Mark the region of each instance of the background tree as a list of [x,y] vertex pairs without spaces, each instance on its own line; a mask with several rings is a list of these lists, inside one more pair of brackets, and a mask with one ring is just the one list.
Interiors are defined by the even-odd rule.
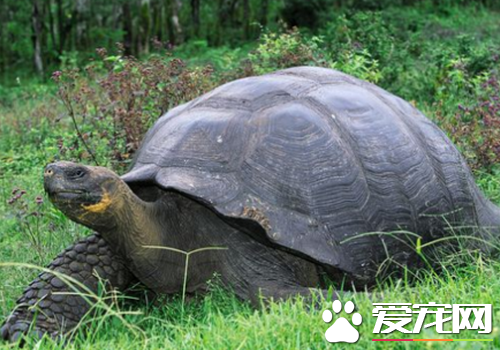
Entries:
[[[493,9],[500,9],[500,2],[493,0],[429,0],[425,2],[414,0],[282,0],[278,1],[260,0],[218,0],[214,1],[188,0],[35,0],[28,1],[1,0],[0,5],[0,66],[4,80],[8,75],[24,73],[28,76],[34,71],[48,78],[51,70],[68,61],[81,62],[93,55],[97,47],[114,48],[117,42],[123,43],[124,54],[138,56],[150,54],[153,42],[157,48],[180,44],[193,39],[204,41],[211,46],[226,45],[234,46],[256,39],[260,33],[259,26],[275,30],[284,23],[289,27],[297,26],[310,28],[313,32],[318,30],[327,15],[333,11],[348,11],[355,13],[364,10],[381,10],[390,5],[412,6],[420,2],[444,9],[459,4],[475,4]],[[27,28],[31,28],[31,35],[27,36]]]

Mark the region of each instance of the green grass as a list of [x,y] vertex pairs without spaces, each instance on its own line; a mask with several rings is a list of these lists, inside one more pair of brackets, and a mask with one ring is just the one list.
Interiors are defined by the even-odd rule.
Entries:
[[207,64],[211,64],[217,69],[224,69],[233,68],[238,65],[240,60],[246,57],[250,51],[256,47],[256,43],[250,43],[234,48],[230,48],[226,46],[211,48],[208,47],[208,43],[203,40],[199,40],[187,43],[174,50],[174,55],[184,60],[188,61],[190,65],[197,66],[202,66]]
[[[327,343],[323,336],[327,327],[321,317],[323,309],[332,306],[329,301],[321,308],[311,308],[302,301],[273,304],[267,308],[256,310],[215,285],[208,295],[190,300],[184,306],[181,294],[157,304],[148,304],[141,302],[112,304],[111,308],[102,306],[103,296],[99,297],[97,316],[85,320],[74,341],[65,347],[47,340],[27,344],[27,348],[52,349],[336,349],[500,349],[500,306],[500,261],[466,254],[460,257],[444,256],[443,271],[439,274],[424,270],[417,272],[415,277],[383,281],[370,295],[360,291],[348,294],[342,301],[353,300],[363,318],[360,342],[351,345]],[[0,264],[17,263],[44,266],[62,250],[76,240],[89,234],[88,230],[70,221],[52,206],[44,196],[44,204],[36,204],[35,197],[43,196],[42,171],[45,164],[59,157],[58,139],[75,140],[75,133],[60,102],[53,98],[55,85],[21,82],[14,88],[0,88]],[[431,116],[439,109],[445,120],[454,118],[458,102],[469,101],[471,92],[463,86],[478,73],[471,68],[470,76],[461,77],[459,69],[445,68],[452,57],[469,54],[460,50],[464,36],[481,38],[481,43],[499,46],[497,32],[500,15],[494,12],[479,11],[470,19],[468,12],[452,7],[449,17],[406,8],[396,13],[387,12],[387,16],[400,22],[395,22],[403,43],[410,53],[400,52],[404,46],[386,45],[387,53],[376,37],[369,40],[381,58],[380,70],[386,77],[380,81],[393,91],[413,100]],[[432,301],[442,303],[492,303],[493,309],[493,334],[481,335],[474,331],[463,332],[453,338],[494,338],[494,342],[418,343],[371,342],[375,318],[371,316],[372,302],[401,302],[426,303]],[[216,68],[230,69],[255,46],[255,42],[236,50],[225,48],[209,49],[204,42],[194,42],[176,50],[176,55],[188,59],[192,66],[213,62]],[[1,265],[0,270],[0,316],[6,317],[14,306],[16,299],[38,271],[32,268]],[[476,172],[478,185],[494,203],[500,203],[500,172],[494,168]],[[392,338],[448,338],[448,334],[439,334],[431,328],[417,335],[392,333]],[[15,188],[26,190],[26,194],[14,204],[7,204]],[[272,41],[267,48],[276,49],[277,56],[286,51],[283,41]],[[482,61],[471,41],[470,62]],[[414,22],[422,27],[415,33],[402,32]],[[442,105],[436,105],[429,95],[439,92]],[[0,343],[0,349],[9,349],[11,345]],[[270,57],[269,62],[279,61],[282,57]],[[440,50],[445,46],[457,54]],[[266,65],[263,70],[272,69]],[[370,35],[378,30],[370,30]]]
[[[239,301],[230,293],[217,288],[206,296],[189,301],[184,309],[180,295],[152,306],[141,303],[129,304],[125,307],[114,305],[110,311],[101,309],[96,319],[87,319],[69,349],[179,349],[319,349],[331,347],[322,337],[326,327],[321,318],[321,309],[311,309],[301,301],[273,304],[267,309],[255,310],[246,303]],[[458,267],[449,264],[447,269],[438,276],[428,271],[421,271],[413,283],[403,279],[386,282],[373,291],[374,296],[369,296],[361,291],[347,297],[341,301],[353,300],[365,320],[360,328],[361,340],[356,344],[344,348],[361,349],[371,348],[390,349],[410,349],[424,345],[411,343],[375,343],[370,341],[375,320],[371,315],[372,302],[406,302],[419,303],[433,301],[447,303],[491,303],[495,306],[500,296],[500,263],[475,259],[466,266]],[[14,221],[4,220],[1,227],[0,261],[41,263],[46,262],[66,245],[71,243],[76,237],[86,235],[85,230],[72,224],[60,215],[52,215],[53,210],[48,205],[43,210],[49,214],[42,219],[41,243],[44,247],[44,257],[38,257],[28,236]],[[6,316],[13,306],[15,299],[37,271],[32,269],[2,266],[0,270],[0,277],[3,281],[0,302],[2,314]],[[494,343],[426,343],[427,348],[442,349],[491,349],[500,347],[500,330],[495,322],[500,316],[499,307],[494,307],[493,323],[495,327],[491,335],[479,335],[472,331],[460,333],[460,338],[496,338]],[[403,337],[426,338],[445,338],[449,335],[440,335],[433,331],[425,331],[418,335],[407,335]],[[42,341],[40,349],[58,349],[63,347],[48,341]],[[36,182],[36,176],[17,179],[14,184],[23,186],[28,181]],[[57,223],[58,228],[52,231],[44,229],[51,223]],[[2,214],[8,216],[8,210],[2,206]],[[324,303],[325,308],[330,307],[330,303]],[[34,342],[31,347],[38,346]],[[390,337],[399,337],[395,334]]]
[[[96,319],[87,319],[69,349],[260,349],[310,349],[339,348],[324,341],[323,333],[326,329],[321,317],[322,309],[311,309],[301,301],[273,304],[268,308],[257,311],[228,292],[215,288],[207,296],[189,301],[184,309],[180,295],[158,305],[148,305],[139,302],[114,305],[108,311],[101,308]],[[387,281],[375,289],[373,297],[361,291],[347,297],[342,301],[353,300],[365,320],[360,328],[361,339],[357,344],[341,346],[347,349],[410,349],[423,347],[437,349],[487,349],[500,348],[500,331],[497,323],[500,318],[500,310],[496,302],[500,299],[500,262],[467,257],[468,264],[461,266],[446,262],[444,272],[438,275],[428,271],[421,271],[416,278]],[[3,160],[0,177],[0,262],[25,263],[41,266],[46,264],[59,252],[78,238],[89,234],[88,230],[69,221],[45,199],[42,205],[35,204],[35,197],[43,194],[41,173],[45,162],[56,156],[57,149],[40,142],[22,142],[50,132],[43,119],[24,137],[12,130],[12,108],[3,108],[0,117],[0,125],[8,123],[11,127],[4,128],[0,144]],[[495,338],[495,342],[481,343],[392,343],[371,341],[375,319],[371,316],[372,302],[390,302],[492,303],[494,307],[493,324],[495,328],[491,335],[478,335],[475,331],[462,332],[459,338]],[[37,273],[34,269],[2,266],[0,270],[0,308],[2,316],[6,316],[14,306],[15,300]],[[487,173],[479,175],[478,183],[492,199],[498,201],[500,194],[500,176]],[[7,204],[13,188],[25,189],[27,193],[14,205]],[[63,349],[62,345],[46,340],[39,344],[33,343],[29,347],[44,349]],[[420,334],[403,336],[418,338],[447,338],[429,329]],[[29,114],[31,107],[13,107],[16,112]],[[62,124],[58,133],[71,132],[70,126]],[[36,210],[43,215],[37,217],[24,215]],[[10,348],[8,344],[1,344],[0,348]],[[10,148],[13,143],[22,150]],[[331,303],[325,303],[324,308],[330,307]],[[390,337],[399,337],[396,332]]]

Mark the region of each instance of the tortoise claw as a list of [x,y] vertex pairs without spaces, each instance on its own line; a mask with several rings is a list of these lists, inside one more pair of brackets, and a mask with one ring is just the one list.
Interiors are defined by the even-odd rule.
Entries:
[[0,335],[2,340],[10,342],[15,343],[19,342],[24,336],[28,335],[32,338],[37,339],[41,339],[44,335],[48,335],[54,339],[55,339],[58,333],[59,332],[54,331],[52,333],[50,329],[45,329],[42,327],[38,327],[30,321],[17,317],[20,315],[11,315],[7,319],[3,325],[0,329]]
[[18,331],[14,333],[13,333],[9,340],[11,342],[15,343],[19,341],[23,334],[23,333]]
[[9,328],[6,322],[0,329],[0,335],[2,340],[9,340]]
[[3,340],[11,342],[17,342],[23,335],[27,333],[30,327],[30,323],[24,320],[20,320],[14,315],[9,316],[0,330],[1,336]]

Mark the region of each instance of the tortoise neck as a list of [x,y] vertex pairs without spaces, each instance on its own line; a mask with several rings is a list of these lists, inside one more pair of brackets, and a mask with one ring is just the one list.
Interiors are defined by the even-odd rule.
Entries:
[[126,255],[145,249],[144,246],[151,245],[161,245],[162,227],[158,221],[160,206],[163,210],[168,209],[161,200],[154,202],[147,202],[138,197],[126,184],[123,184],[124,190],[121,191],[123,197],[115,209],[115,227],[102,233],[106,240],[120,252]]

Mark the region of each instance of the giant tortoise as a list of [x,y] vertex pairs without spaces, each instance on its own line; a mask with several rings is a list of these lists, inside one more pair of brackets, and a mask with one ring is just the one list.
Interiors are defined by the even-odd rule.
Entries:
[[[96,293],[99,279],[106,279],[113,288],[124,290],[137,280],[159,295],[183,291],[185,256],[173,250],[191,251],[206,247],[227,248],[202,250],[191,256],[186,284],[187,292],[203,291],[214,274],[241,299],[259,302],[260,298],[279,300],[325,288],[325,280],[363,286],[374,284],[381,264],[389,259],[395,267],[418,268],[422,252],[414,247],[454,234],[453,226],[467,227],[476,238],[487,240],[499,234],[500,212],[479,190],[463,158],[443,132],[410,104],[374,85],[334,70],[308,67],[298,67],[230,82],[170,111],[158,120],[145,137],[129,172],[120,177],[106,168],[63,162],[49,164],[44,171],[44,187],[52,203],[72,220],[93,229],[95,233],[63,251],[48,267],[81,282]],[[41,335],[47,333],[55,337],[72,329],[90,308],[89,303],[79,295],[59,293],[70,290],[65,280],[45,271],[29,285],[1,329],[2,338],[16,340],[30,329]]]

